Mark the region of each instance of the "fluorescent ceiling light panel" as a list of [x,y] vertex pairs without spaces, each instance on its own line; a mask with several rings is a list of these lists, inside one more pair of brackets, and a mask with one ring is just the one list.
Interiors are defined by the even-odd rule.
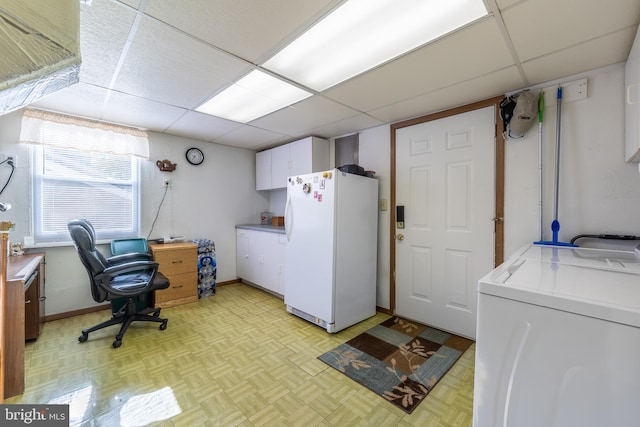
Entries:
[[311,96],[312,94],[275,77],[258,70],[254,70],[244,77],[196,109],[196,111],[243,123],[249,122],[257,118],[290,105]]
[[263,66],[268,69],[316,90],[321,91],[412,50],[486,15],[487,11],[482,0],[349,0],[269,60]]

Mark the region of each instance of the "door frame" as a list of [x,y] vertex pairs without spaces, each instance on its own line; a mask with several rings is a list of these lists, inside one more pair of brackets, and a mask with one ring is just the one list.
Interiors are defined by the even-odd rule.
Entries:
[[493,219],[494,225],[494,267],[502,263],[504,259],[504,187],[505,139],[502,131],[503,123],[499,110],[503,97],[499,96],[439,112],[391,124],[390,129],[390,225],[389,233],[390,251],[390,282],[389,295],[390,307],[387,314],[395,314],[396,306],[396,246],[395,242],[396,230],[396,131],[403,128],[460,114],[492,106],[494,107],[495,122],[495,169],[494,173],[495,181],[495,215]]

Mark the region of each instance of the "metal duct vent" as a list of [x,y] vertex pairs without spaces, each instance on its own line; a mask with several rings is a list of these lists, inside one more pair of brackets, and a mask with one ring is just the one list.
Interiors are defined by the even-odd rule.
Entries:
[[5,0],[0,7],[0,53],[3,59],[0,63],[0,115],[19,109],[49,94],[79,82],[80,59],[78,35],[79,31],[79,6],[77,0],[65,0],[61,2],[39,2],[32,0]]

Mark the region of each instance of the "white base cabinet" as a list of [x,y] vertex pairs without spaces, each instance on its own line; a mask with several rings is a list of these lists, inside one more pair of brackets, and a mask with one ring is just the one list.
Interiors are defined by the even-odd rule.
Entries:
[[236,261],[237,269],[237,276],[245,281],[263,288],[279,295],[284,295],[285,286],[284,279],[284,266],[286,238],[285,234],[244,229],[236,229],[237,245]]

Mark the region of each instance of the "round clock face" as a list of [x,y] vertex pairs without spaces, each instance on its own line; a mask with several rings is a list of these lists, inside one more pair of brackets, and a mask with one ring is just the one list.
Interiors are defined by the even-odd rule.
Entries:
[[193,165],[199,165],[203,162],[204,158],[204,156],[201,150],[197,148],[189,148],[186,152],[186,158],[189,163]]

